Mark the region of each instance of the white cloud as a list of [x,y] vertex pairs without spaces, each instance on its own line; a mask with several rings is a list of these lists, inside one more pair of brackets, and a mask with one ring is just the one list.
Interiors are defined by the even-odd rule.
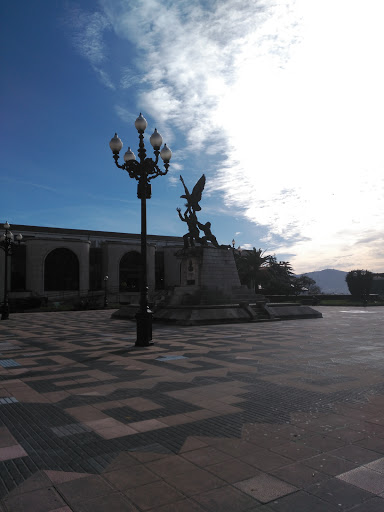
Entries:
[[[186,139],[186,148],[206,154],[226,156],[219,171],[212,167],[206,171],[212,181],[214,171],[227,207],[269,230],[263,241],[276,252],[297,254],[291,260],[297,272],[328,267],[347,269],[351,266],[383,270],[383,239],[378,237],[375,245],[355,244],[369,233],[380,233],[384,222],[383,179],[384,158],[382,150],[384,109],[383,94],[384,79],[381,69],[384,34],[381,27],[381,0],[369,0],[363,7],[358,0],[299,0],[251,2],[223,0],[205,5],[201,2],[145,0],[139,3],[102,0],[101,6],[120,41],[127,40],[140,52],[136,62],[140,75],[139,101],[172,140],[172,130],[181,132]],[[83,46],[90,56],[103,53],[96,45]],[[97,36],[99,24],[94,20],[93,28]]]
[[106,59],[106,46],[104,42],[104,34],[107,29],[112,29],[108,20],[101,12],[94,12],[92,13],[80,10],[79,8],[73,8],[68,11],[68,16],[65,22],[75,49],[88,61],[101,82],[107,87],[114,90],[115,86],[106,70],[102,67]]

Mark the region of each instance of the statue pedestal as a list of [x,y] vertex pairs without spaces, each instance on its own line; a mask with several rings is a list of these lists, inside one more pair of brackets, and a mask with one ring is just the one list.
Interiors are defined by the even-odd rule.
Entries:
[[[283,303],[279,304],[268,304],[264,296],[256,294],[246,286],[240,283],[232,249],[224,248],[217,248],[210,245],[180,250],[176,255],[181,259],[181,286],[176,286],[171,294],[167,296],[163,304],[156,304],[153,316],[154,321],[170,323],[181,325],[198,325],[245,322],[256,322],[266,320],[279,320],[321,318],[322,314],[309,307],[298,304]],[[124,318],[133,320],[140,306],[132,304],[122,307],[111,316],[114,318]]]
[[177,255],[181,260],[181,286],[175,288],[167,303],[155,311],[154,316],[155,320],[175,323],[183,325],[194,325],[214,323],[246,322],[259,320],[257,312],[249,306],[250,303],[265,302],[264,297],[256,294],[240,283],[232,249],[226,248],[217,248],[210,245],[206,246],[183,249]]

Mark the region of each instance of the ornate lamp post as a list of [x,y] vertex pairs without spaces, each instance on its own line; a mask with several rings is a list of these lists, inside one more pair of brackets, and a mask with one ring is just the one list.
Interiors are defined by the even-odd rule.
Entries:
[[[10,226],[7,221],[3,226],[5,230],[4,234],[0,238],[0,248],[4,251],[5,255],[4,276],[4,289],[3,304],[2,309],[1,320],[7,320],[9,317],[8,287],[8,257],[12,255],[12,251],[14,243],[14,235],[10,230]],[[16,241],[20,244],[23,235],[19,234],[16,237]]]
[[[136,316],[137,330],[137,335],[136,346],[149,346],[152,339],[152,313],[149,308],[148,303],[147,266],[147,233],[146,210],[146,200],[151,198],[151,186],[150,181],[158,176],[167,174],[172,153],[165,143],[160,152],[162,138],[156,129],[150,138],[150,142],[154,150],[155,160],[146,157],[146,151],[144,143],[144,132],[147,127],[147,122],[141,113],[135,122],[135,126],[139,134],[139,147],[138,151],[139,161],[136,161],[136,157],[129,147],[124,156],[125,163],[122,165],[118,164],[119,153],[123,146],[121,139],[116,134],[111,140],[109,145],[112,151],[116,166],[127,171],[130,177],[138,180],[137,195],[141,202],[141,275],[140,298],[140,309]],[[163,159],[165,171],[162,171],[158,166],[159,156]]]

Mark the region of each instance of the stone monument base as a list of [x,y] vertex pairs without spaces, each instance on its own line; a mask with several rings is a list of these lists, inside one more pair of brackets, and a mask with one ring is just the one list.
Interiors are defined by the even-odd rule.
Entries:
[[282,320],[299,319],[322,318],[322,314],[311,307],[294,303],[266,303],[264,307],[267,312],[272,320]]
[[246,304],[220,304],[216,305],[178,305],[164,307],[155,312],[153,317],[155,321],[187,326],[198,325],[219,324],[257,321],[257,314]]
[[[257,294],[240,283],[232,249],[225,247],[217,248],[210,245],[180,250],[177,255],[181,260],[181,286],[177,286],[166,296],[162,303],[155,304],[153,311],[153,321],[180,325],[198,325],[290,319],[315,318],[320,318],[322,314],[307,306],[303,306],[296,304],[268,304],[265,297]],[[115,318],[124,318],[134,320],[139,307],[137,304],[124,305],[111,316]]]

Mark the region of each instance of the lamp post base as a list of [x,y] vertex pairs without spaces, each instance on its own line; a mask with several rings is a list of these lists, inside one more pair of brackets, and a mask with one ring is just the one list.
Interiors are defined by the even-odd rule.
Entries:
[[137,334],[137,338],[135,346],[142,347],[153,345],[152,338],[152,313],[148,308],[145,312],[140,311],[136,314]]

